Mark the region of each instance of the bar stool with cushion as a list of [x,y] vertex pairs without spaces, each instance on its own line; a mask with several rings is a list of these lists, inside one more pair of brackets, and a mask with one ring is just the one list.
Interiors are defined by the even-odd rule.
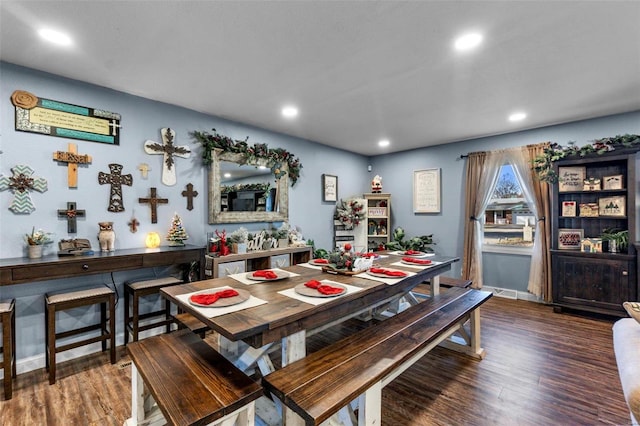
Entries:
[[15,299],[0,301],[0,322],[2,326],[2,347],[0,347],[0,351],[3,357],[0,366],[4,372],[4,397],[6,401],[12,398],[12,381],[16,376],[16,369],[15,318]]
[[[106,286],[99,287],[62,293],[51,293],[45,294],[45,323],[46,367],[49,372],[49,383],[54,384],[56,380],[56,354],[65,351],[97,342],[102,342],[102,352],[106,351],[106,341],[110,340],[109,350],[111,364],[116,363],[115,338],[115,291]],[[56,312],[86,306],[96,305],[100,304],[100,319],[99,323],[58,333],[56,333]],[[100,335],[56,347],[56,340],[94,331],[92,330],[100,330]],[[107,317],[107,308],[109,312]]]
[[[165,326],[167,333],[171,331],[171,324],[175,321],[171,313],[171,302],[164,298],[164,308],[160,310],[140,314],[140,299],[147,296],[154,295],[159,295],[160,288],[174,285],[183,284],[182,280],[172,277],[165,277],[160,278],[140,281],[134,281],[125,283],[124,288],[125,297],[124,316],[125,334],[124,343],[127,344],[129,340],[129,332],[132,336],[132,341],[138,341],[140,332],[159,327]],[[153,317],[155,320],[147,324],[141,325],[140,322]],[[159,321],[158,317],[163,317]]]

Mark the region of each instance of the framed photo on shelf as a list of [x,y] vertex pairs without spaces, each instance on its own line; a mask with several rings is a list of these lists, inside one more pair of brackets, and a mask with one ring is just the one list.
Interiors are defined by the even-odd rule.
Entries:
[[559,192],[579,191],[583,189],[584,181],[586,177],[586,167],[582,166],[577,167],[558,167],[558,188]]
[[616,196],[614,197],[603,197],[598,200],[599,212],[599,216],[618,216],[622,217],[626,216],[626,196]]
[[576,201],[563,201],[562,204],[562,209],[561,216],[564,217],[576,217],[576,209],[577,205]]
[[572,229],[562,228],[558,230],[558,249],[564,249],[579,250],[581,246],[581,241],[584,235],[584,229]]
[[611,176],[607,176],[603,177],[603,189],[606,190],[614,190],[623,189],[623,175],[615,175]]
[[598,203],[583,203],[579,204],[579,216],[582,217],[598,217],[599,215],[599,208]]
[[323,174],[322,179],[323,202],[337,202],[338,196],[338,177],[333,175]]

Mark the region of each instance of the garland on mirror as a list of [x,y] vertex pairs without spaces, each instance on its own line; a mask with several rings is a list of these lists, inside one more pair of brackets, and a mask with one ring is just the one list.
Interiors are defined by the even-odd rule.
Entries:
[[205,165],[210,165],[213,159],[211,152],[214,149],[220,149],[225,152],[242,154],[244,158],[244,164],[255,164],[257,160],[265,160],[274,175],[278,178],[282,177],[285,173],[281,168],[283,163],[287,163],[291,186],[294,186],[300,176],[300,171],[302,167],[299,159],[289,152],[281,148],[269,149],[267,144],[257,143],[251,146],[247,143],[248,137],[243,141],[234,140],[226,136],[217,133],[215,128],[212,128],[213,133],[195,131],[191,132],[191,136],[203,146],[202,158]]

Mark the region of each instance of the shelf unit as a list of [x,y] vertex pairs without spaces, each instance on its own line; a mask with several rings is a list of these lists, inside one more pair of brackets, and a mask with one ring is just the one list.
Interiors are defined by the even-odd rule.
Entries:
[[368,251],[376,251],[384,248],[384,245],[390,241],[391,226],[391,194],[387,193],[367,193],[363,195],[367,204],[366,216],[367,238],[367,245]]
[[239,254],[230,254],[226,256],[221,256],[215,257],[208,255],[205,256],[206,260],[205,273],[206,278],[219,278],[227,275],[258,270],[260,269],[281,268],[307,262],[312,258],[312,246],[303,246],[301,247],[290,247],[256,251]]
[[[584,170],[584,179],[599,179],[601,185],[586,191],[581,181],[573,188],[564,183],[561,191],[559,182],[553,185],[551,191],[551,237],[552,279],[554,310],[559,311],[566,308],[618,316],[626,314],[621,304],[628,300],[637,300],[638,292],[636,257],[634,244],[637,240],[636,205],[636,178],[637,148],[601,155],[593,155],[556,161],[554,165],[555,172],[561,174],[573,170]],[[614,253],[606,252],[590,253],[581,251],[580,246],[569,249],[581,229],[583,238],[599,238],[606,229],[629,230],[629,243],[624,252]],[[612,176],[622,177],[622,184],[616,189],[603,189],[605,178]],[[610,204],[619,205],[618,212],[606,208]],[[575,203],[575,217],[572,207]]]

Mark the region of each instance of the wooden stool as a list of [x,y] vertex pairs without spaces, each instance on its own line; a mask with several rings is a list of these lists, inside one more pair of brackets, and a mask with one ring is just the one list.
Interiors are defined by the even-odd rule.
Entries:
[[[169,300],[164,299],[164,309],[147,313],[140,314],[139,306],[141,297],[152,295],[159,295],[160,288],[170,286],[181,284],[182,281],[173,277],[162,278],[125,283],[124,327],[125,333],[124,342],[125,346],[129,340],[129,331],[132,335],[132,341],[138,341],[140,332],[162,326],[166,326],[166,333],[170,332],[170,327],[174,320],[170,312],[171,304]],[[156,318],[161,316],[165,318],[144,325],[140,325],[140,321],[148,318]]]
[[[112,365],[116,362],[115,339],[115,292],[106,286],[55,294],[45,294],[45,321],[46,367],[49,372],[49,383],[54,384],[56,380],[56,353],[98,342],[102,342],[102,352],[106,351],[106,341],[110,339],[110,360]],[[56,312],[89,305],[100,304],[100,322],[89,326],[62,332],[56,334]],[[100,329],[100,335],[64,345],[56,347],[56,340],[88,332]],[[110,313],[107,317],[107,306]]]
[[10,300],[0,301],[0,321],[2,325],[2,347],[0,347],[0,351],[3,357],[0,366],[4,371],[4,395],[6,401],[12,398],[12,381],[16,376],[16,348],[15,339],[16,335],[15,330],[15,299]]

